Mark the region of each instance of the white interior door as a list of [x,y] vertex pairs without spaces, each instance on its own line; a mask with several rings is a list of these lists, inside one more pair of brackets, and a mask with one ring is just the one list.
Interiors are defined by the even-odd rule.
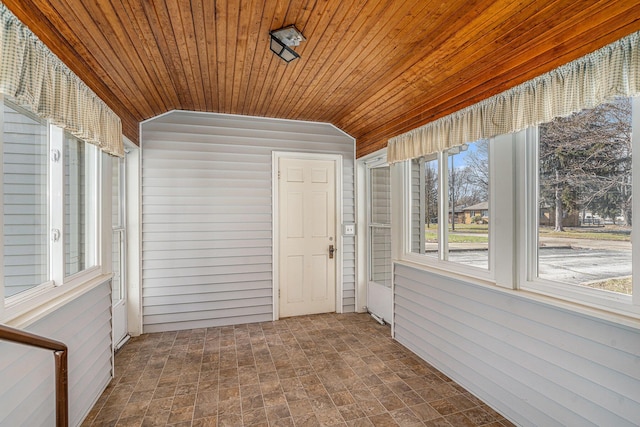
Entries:
[[279,312],[281,317],[331,312],[336,310],[336,247],[335,161],[327,160],[280,158],[278,187],[279,201]]

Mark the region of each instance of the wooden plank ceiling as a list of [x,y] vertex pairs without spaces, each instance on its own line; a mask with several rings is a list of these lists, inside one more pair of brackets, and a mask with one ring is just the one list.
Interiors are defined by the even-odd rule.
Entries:
[[[581,56],[640,29],[640,5],[639,1],[531,0],[255,0],[4,0],[5,5],[121,116],[125,135],[137,142],[139,122],[174,109],[204,111],[329,122],[356,138],[358,157],[385,146],[387,139],[495,94]],[[287,65],[269,51],[269,31],[294,23],[308,40],[295,48],[302,58]]]

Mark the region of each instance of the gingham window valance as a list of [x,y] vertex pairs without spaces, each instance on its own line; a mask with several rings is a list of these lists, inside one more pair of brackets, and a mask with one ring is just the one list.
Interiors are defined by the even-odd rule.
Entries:
[[122,157],[124,153],[121,122],[119,117],[64,64],[24,25],[8,10],[4,4],[0,4],[0,16],[2,27],[0,34],[0,92],[9,97],[23,107],[65,129],[76,137],[96,145],[109,154]]
[[387,150],[387,156],[390,163],[397,162],[441,151],[454,146],[521,130],[531,126],[550,121],[556,117],[566,116],[583,109],[591,108],[620,96],[637,96],[640,92],[640,32],[637,32],[592,53],[527,82],[466,108],[389,140]]

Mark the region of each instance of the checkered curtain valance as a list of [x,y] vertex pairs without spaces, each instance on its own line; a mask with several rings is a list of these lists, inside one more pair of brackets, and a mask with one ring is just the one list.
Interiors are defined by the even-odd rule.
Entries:
[[566,116],[583,109],[591,108],[620,96],[637,96],[640,92],[640,32],[637,32],[592,53],[497,95],[454,113],[388,140],[387,156],[390,163],[397,162],[441,151],[451,147],[498,135],[519,131],[531,126],[550,121],[556,117]]
[[9,97],[25,108],[63,128],[78,138],[96,145],[109,154],[122,157],[124,153],[121,122],[119,117],[64,64],[23,24],[8,10],[4,4],[0,4],[0,16],[2,27],[0,34],[0,92]]

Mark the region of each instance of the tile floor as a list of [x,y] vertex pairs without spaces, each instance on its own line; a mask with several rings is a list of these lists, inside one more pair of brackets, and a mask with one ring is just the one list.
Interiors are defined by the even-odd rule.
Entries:
[[115,357],[116,375],[86,419],[83,426],[377,426],[480,426],[503,427],[513,425],[463,388],[390,338],[388,327],[379,325],[366,314],[328,314],[291,318],[275,322],[150,334],[131,339]]

